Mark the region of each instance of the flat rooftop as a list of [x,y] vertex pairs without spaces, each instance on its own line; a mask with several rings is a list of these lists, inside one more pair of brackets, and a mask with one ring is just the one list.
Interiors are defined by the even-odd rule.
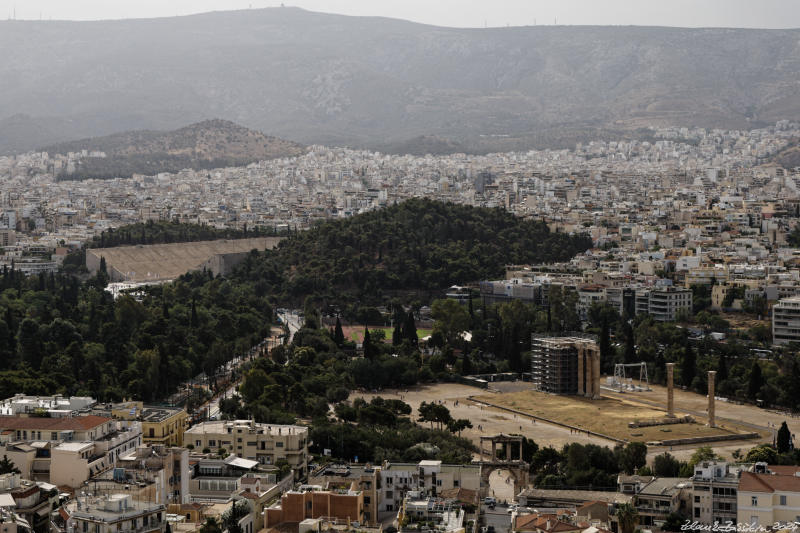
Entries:
[[227,434],[230,427],[234,434],[240,429],[244,432],[253,432],[253,434],[262,434],[276,436],[305,434],[308,432],[308,428],[304,426],[292,425],[282,425],[257,423],[251,426],[249,421],[207,421],[195,425],[186,430],[186,434],[192,434],[197,435],[206,433],[215,434]]
[[169,419],[169,418],[178,414],[184,410],[182,409],[175,409],[152,407],[144,407],[141,413],[141,418],[143,422],[160,422]]

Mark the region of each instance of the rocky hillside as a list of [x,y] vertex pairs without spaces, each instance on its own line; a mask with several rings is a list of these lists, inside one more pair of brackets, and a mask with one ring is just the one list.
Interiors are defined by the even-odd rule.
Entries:
[[106,158],[83,158],[75,173],[62,175],[61,179],[74,179],[128,177],[134,173],[153,174],[160,172],[176,172],[184,168],[210,168],[233,165],[245,165],[255,161],[303,154],[304,148],[299,144],[263,134],[224,120],[205,121],[168,132],[148,131],[133,131],[53,145],[42,149],[47,152],[64,154],[85,150],[105,152]]
[[420,140],[435,139],[434,149],[490,150],[568,144],[608,134],[620,136],[653,124],[747,128],[800,117],[800,30],[694,29],[651,27],[540,26],[479,29],[443,28],[384,18],[352,17],[310,12],[294,8],[269,8],[158,19],[86,22],[0,21],[0,152],[41,146],[55,141],[136,129],[171,129],[215,116],[299,142],[417,150]]

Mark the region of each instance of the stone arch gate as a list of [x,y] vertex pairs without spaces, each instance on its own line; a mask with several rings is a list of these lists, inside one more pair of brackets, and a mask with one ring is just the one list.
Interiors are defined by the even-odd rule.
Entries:
[[[522,447],[523,437],[519,435],[498,434],[493,436],[480,436],[480,452],[481,492],[482,496],[487,496],[489,487],[489,480],[491,473],[500,470],[507,470],[514,482],[514,497],[529,485],[529,464],[522,460]],[[504,445],[504,459],[497,456],[497,443]],[[484,443],[488,441],[491,445],[490,449],[486,449]],[[516,448],[515,454],[512,448]]]

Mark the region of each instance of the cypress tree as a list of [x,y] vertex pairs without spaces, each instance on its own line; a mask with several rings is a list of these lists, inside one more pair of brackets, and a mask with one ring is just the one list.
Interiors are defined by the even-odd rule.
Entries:
[[403,338],[411,342],[413,346],[418,346],[418,339],[415,321],[412,310],[407,315],[403,327]]
[[340,347],[344,344],[345,340],[340,319],[337,315],[334,333],[334,340],[336,344]]
[[364,335],[362,344],[364,357],[368,359],[372,360],[374,355],[373,350],[372,344],[368,328],[365,327]]
[[627,364],[633,363],[637,362],[636,361],[635,334],[633,328],[629,322],[625,322],[625,333],[626,341],[623,362]]
[[194,299],[192,299],[191,308],[191,322],[190,324],[192,328],[196,328],[198,325],[198,318],[196,308],[196,304]]
[[763,385],[763,378],[761,369],[757,359],[754,359],[753,364],[751,368],[748,385],[748,398],[753,401],[756,400],[761,388]]
[[791,444],[791,434],[785,420],[779,429],[777,433],[777,439],[776,444],[778,453],[782,454],[790,451],[792,447]]
[[401,307],[400,309],[395,311],[394,326],[392,337],[392,345],[395,346],[402,344],[403,338],[403,327],[405,320],[404,312]]
[[612,358],[612,349],[610,341],[610,330],[607,319],[604,318],[602,323],[599,342],[599,346],[601,362],[610,362]]
[[683,359],[681,363],[681,376],[682,384],[687,387],[690,387],[696,375],[696,354],[690,345],[686,345],[684,351]]

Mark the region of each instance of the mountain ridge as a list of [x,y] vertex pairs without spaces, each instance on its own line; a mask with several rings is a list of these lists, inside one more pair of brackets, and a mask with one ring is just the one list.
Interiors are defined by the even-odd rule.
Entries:
[[[200,14],[182,17],[94,22],[0,22],[0,47],[9,51],[0,63],[0,118],[26,113],[34,124],[0,122],[0,153],[31,148],[82,136],[97,136],[130,129],[174,129],[185,123],[218,117],[304,143],[393,148],[426,136],[469,150],[488,151],[510,145],[526,148],[571,144],[606,134],[624,136],[640,127],[667,125],[749,129],[800,116],[800,30],[776,30],[618,26],[529,26],[477,29],[443,28],[394,19],[323,14],[292,8],[270,8]],[[46,134],[49,139],[33,143],[32,138]]]

